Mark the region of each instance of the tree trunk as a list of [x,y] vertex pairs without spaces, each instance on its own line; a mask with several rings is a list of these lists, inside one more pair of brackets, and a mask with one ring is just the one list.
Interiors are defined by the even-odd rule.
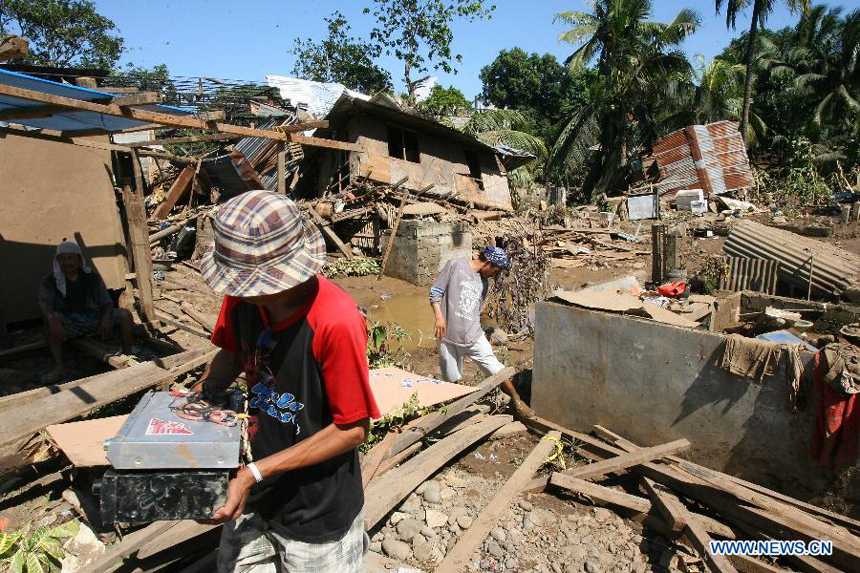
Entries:
[[757,25],[759,20],[762,7],[762,0],[755,0],[754,5],[748,41],[746,60],[746,72],[742,115],[739,130],[745,142],[746,141],[752,85],[753,74],[752,70],[755,44],[758,29]]

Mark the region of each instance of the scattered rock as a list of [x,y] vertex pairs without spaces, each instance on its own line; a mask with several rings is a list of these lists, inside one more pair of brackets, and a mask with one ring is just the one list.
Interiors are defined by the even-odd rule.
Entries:
[[463,529],[467,529],[471,526],[473,522],[473,518],[467,515],[462,515],[457,518],[457,525]]
[[491,530],[490,534],[492,538],[501,543],[505,541],[507,537],[505,530],[500,527],[498,527]]
[[531,503],[525,500],[520,500],[518,504],[520,508],[526,511],[532,511],[534,507]]
[[490,540],[487,545],[487,549],[488,553],[497,558],[500,559],[504,557],[504,552],[497,542],[493,540]]
[[389,521],[392,526],[396,526],[400,521],[409,517],[409,515],[402,512],[396,511],[392,513]]
[[595,509],[594,514],[595,519],[599,522],[602,523],[612,518],[612,512],[605,508],[600,507]]
[[424,484],[426,486],[421,494],[425,501],[428,503],[436,504],[441,503],[442,499],[441,494],[441,489],[438,483],[433,481],[431,481]]
[[447,524],[449,520],[449,516],[439,511],[431,509],[427,509],[426,512],[425,520],[427,524],[430,528],[437,528],[442,527]]
[[397,525],[397,533],[402,540],[408,542],[412,541],[413,537],[418,534],[419,534],[424,524],[416,519],[412,518],[408,518],[401,521]]
[[401,541],[392,539],[387,539],[382,542],[382,548],[386,555],[394,559],[401,561],[405,561],[410,556],[410,546]]
[[591,559],[586,559],[584,568],[587,573],[600,573],[601,569],[598,563]]

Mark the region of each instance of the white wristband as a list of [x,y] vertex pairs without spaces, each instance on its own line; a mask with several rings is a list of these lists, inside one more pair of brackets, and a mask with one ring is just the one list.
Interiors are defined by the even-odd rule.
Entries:
[[263,477],[261,473],[257,467],[255,463],[249,463],[246,467],[250,470],[256,481],[257,484],[263,481]]

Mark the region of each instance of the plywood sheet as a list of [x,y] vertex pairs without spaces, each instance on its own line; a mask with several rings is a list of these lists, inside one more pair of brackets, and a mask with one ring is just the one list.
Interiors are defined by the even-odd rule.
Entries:
[[120,415],[111,417],[52,425],[48,426],[46,429],[51,438],[75,466],[82,467],[105,466],[110,465],[105,456],[104,441],[115,436],[129,415]]
[[0,305],[4,306],[6,321],[15,322],[40,317],[37,299],[39,281],[50,272],[56,247],[64,238],[79,241],[89,262],[95,266],[109,289],[125,288],[124,242],[118,208],[111,178],[111,159],[109,151],[50,141],[39,140],[8,133],[0,137],[0,261],[6,277],[14,277],[14,281],[0,281]]
[[477,388],[442,381],[422,376],[394,367],[370,370],[370,384],[381,415],[384,416],[409,401],[410,397],[417,392],[420,406],[426,407],[450,401],[475,391]]

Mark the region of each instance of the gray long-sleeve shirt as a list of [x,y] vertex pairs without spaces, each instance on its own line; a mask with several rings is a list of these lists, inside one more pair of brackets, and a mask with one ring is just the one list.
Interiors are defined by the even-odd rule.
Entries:
[[448,261],[430,288],[430,303],[439,303],[447,326],[444,341],[459,346],[471,346],[482,336],[483,332],[480,322],[480,315],[489,286],[488,280],[483,278],[472,268],[469,260],[462,259]]

